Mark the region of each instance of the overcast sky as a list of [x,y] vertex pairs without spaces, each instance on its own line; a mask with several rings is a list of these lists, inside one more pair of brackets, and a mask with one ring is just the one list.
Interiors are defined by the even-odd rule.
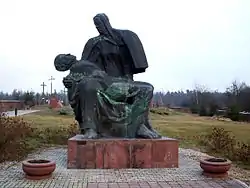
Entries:
[[[106,13],[109,17],[111,24],[115,28],[132,30],[138,34],[144,46],[149,64],[147,72],[136,76],[135,79],[152,83],[158,91],[193,89],[195,84],[202,84],[209,88],[223,91],[234,79],[250,84],[250,0],[156,0],[152,1],[128,0],[124,1],[114,0],[39,0],[0,0],[0,90],[11,92],[14,88],[26,90],[43,91],[40,85],[43,81],[49,86],[48,80],[51,75],[55,76],[54,88],[58,91],[63,89],[62,78],[68,73],[57,72],[54,67],[53,62],[56,55],[60,53],[71,53],[80,58],[84,46],[88,39],[97,35],[92,17],[99,13]],[[45,91],[50,91],[50,87],[46,87]]]

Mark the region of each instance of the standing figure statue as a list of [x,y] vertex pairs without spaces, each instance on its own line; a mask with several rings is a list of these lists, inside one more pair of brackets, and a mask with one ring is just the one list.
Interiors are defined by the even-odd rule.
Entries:
[[83,138],[114,137],[139,138],[157,138],[161,137],[153,128],[148,118],[150,102],[153,96],[153,86],[145,82],[138,82],[133,80],[133,75],[139,73],[145,72],[148,65],[144,50],[140,40],[136,34],[128,30],[119,30],[111,27],[108,17],[104,14],[97,14],[94,18],[94,22],[100,35],[96,37],[89,39],[84,48],[80,62],[75,56],[68,54],[60,54],[55,59],[55,66],[58,71],[65,71],[70,70],[69,75],[64,78],[63,82],[68,91],[68,95],[71,106],[74,109],[75,117],[79,124]]

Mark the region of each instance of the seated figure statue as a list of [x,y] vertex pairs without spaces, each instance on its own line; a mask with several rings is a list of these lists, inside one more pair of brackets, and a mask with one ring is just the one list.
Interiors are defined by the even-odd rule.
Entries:
[[68,95],[71,106],[74,110],[76,119],[79,123],[82,135],[86,138],[92,138],[114,136],[118,137],[139,138],[158,138],[161,136],[153,129],[148,117],[150,103],[153,96],[153,86],[149,83],[133,81],[133,75],[144,72],[148,66],[146,56],[140,40],[136,34],[128,30],[120,30],[112,28],[109,22],[107,15],[103,14],[97,14],[94,18],[94,23],[99,33],[96,37],[89,39],[84,48],[81,60],[77,61],[75,56],[62,54],[57,56],[55,60],[55,66],[58,71],[63,71],[70,70],[70,74],[63,80],[65,87],[68,88]]
[[71,107],[74,109],[75,117],[79,124],[84,138],[113,137],[138,138],[160,138],[159,134],[145,126],[144,121],[144,115],[148,110],[153,93],[153,86],[144,82],[138,82],[119,77],[110,76],[93,63],[85,60],[77,61],[75,56],[68,54],[60,54],[55,59],[55,66],[58,71],[65,71],[70,70],[69,74],[63,81],[66,88],[68,88],[68,96]]

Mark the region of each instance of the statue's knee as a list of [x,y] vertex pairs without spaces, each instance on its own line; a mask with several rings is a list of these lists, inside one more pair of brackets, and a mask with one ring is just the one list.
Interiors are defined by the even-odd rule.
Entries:
[[153,93],[154,89],[153,85],[152,85],[148,83],[145,83],[141,86],[150,93]]
[[153,85],[147,82],[142,82],[140,81],[138,82],[139,81],[135,82],[135,85],[137,85],[144,90],[147,90],[149,92],[153,92],[154,90],[154,89]]
[[154,87],[150,84],[144,84],[141,89],[143,90],[141,91],[145,94],[143,94],[147,99],[151,99],[153,96]]
[[152,92],[153,94],[154,89],[153,85],[149,84],[148,83],[148,87],[147,85],[149,92]]

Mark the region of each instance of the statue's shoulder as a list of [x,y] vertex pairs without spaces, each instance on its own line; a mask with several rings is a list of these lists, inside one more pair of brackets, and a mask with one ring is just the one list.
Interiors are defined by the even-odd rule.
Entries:
[[124,40],[133,40],[138,42],[142,42],[141,41],[138,35],[134,32],[130,30],[125,29],[123,30],[118,29],[115,31],[119,33],[119,34],[123,39]]
[[103,40],[106,40],[106,37],[100,35],[89,39],[87,42],[88,45],[88,43],[95,44]]
[[98,43],[99,39],[99,36],[95,36],[97,37],[90,38],[85,45],[82,53],[82,58],[80,59],[87,59],[89,55],[93,49]]
[[96,37],[95,37],[88,39],[87,43],[85,44],[93,44],[97,42],[98,42],[99,38],[97,35]]
[[93,49],[91,48],[96,47],[98,48],[102,41],[109,40],[104,36],[99,35],[99,36],[94,37],[89,39],[86,44],[84,48],[85,49]]
[[123,30],[118,30],[118,31],[121,35],[125,35],[128,36],[129,35],[138,37],[138,35],[134,32],[130,30],[125,29]]

